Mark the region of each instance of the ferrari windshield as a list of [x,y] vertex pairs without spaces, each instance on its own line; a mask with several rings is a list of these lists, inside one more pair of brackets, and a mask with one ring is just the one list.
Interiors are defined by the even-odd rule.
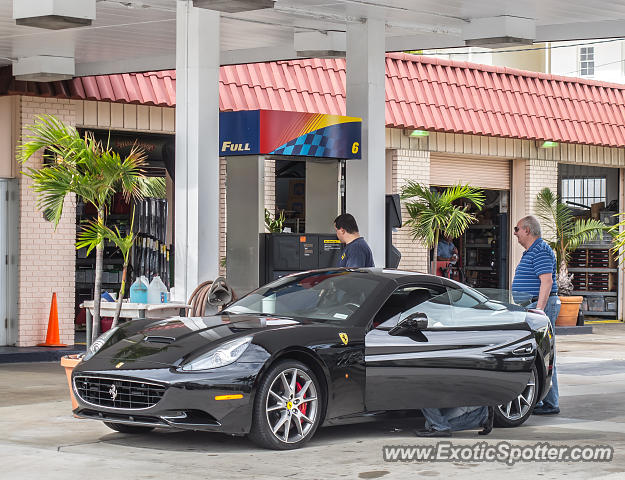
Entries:
[[261,288],[251,293],[228,307],[224,312],[230,314],[264,314],[268,315],[302,317],[339,322],[344,322],[360,309],[362,305],[371,293],[379,286],[381,281],[372,275],[366,273],[343,270],[330,270],[332,271],[312,272],[284,277]]

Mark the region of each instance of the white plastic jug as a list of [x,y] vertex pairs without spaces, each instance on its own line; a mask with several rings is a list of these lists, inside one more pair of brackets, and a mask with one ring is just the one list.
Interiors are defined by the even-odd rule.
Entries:
[[148,299],[148,286],[147,279],[142,276],[137,278],[130,288],[130,303],[147,303]]
[[154,304],[167,303],[168,300],[167,295],[167,288],[158,275],[152,279],[149,285],[147,295],[147,303]]

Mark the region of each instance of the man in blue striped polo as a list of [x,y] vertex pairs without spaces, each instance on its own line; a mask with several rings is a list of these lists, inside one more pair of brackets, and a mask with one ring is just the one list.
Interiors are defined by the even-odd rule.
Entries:
[[[533,216],[528,216],[521,219],[514,228],[514,233],[519,243],[525,250],[516,270],[512,285],[512,291],[526,294],[531,296],[531,304],[527,307],[543,311],[548,316],[555,333],[555,322],[560,310],[560,301],[557,295],[556,272],[556,258],[552,249],[541,237],[541,229],[538,220]],[[534,414],[556,414],[560,413],[558,387],[554,354],[554,362],[552,382],[552,387],[541,403],[537,404],[534,410]]]

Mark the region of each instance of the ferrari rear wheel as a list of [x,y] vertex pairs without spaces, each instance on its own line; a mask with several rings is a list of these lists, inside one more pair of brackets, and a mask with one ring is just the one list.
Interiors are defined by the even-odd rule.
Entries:
[[513,400],[505,404],[495,407],[494,418],[494,425],[500,427],[515,427],[524,423],[531,414],[537,401],[538,395],[538,389],[537,380],[538,378],[536,366],[533,366],[527,383],[523,391]]
[[107,422],[103,422],[106,426],[116,431],[121,433],[136,434],[146,433],[152,431],[154,427],[141,426],[124,424],[119,423]]
[[265,448],[284,450],[298,448],[311,439],[319,425],[321,416],[321,391],[318,379],[312,370],[303,363],[293,360],[287,360],[278,363],[269,370],[261,382],[255,399],[252,426],[249,436],[252,441]]

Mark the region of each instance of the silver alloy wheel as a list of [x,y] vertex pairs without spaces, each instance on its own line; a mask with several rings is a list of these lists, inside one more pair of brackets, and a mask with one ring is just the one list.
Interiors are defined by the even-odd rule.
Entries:
[[266,418],[273,434],[280,442],[295,443],[300,441],[307,436],[315,423],[318,413],[318,402],[316,386],[310,376],[305,372],[297,368],[290,368],[282,371],[273,381],[269,389],[266,401]]
[[527,384],[525,388],[517,398],[507,403],[497,407],[502,415],[511,421],[518,420],[526,415],[533,404],[536,393],[536,379],[534,370],[532,370]]

